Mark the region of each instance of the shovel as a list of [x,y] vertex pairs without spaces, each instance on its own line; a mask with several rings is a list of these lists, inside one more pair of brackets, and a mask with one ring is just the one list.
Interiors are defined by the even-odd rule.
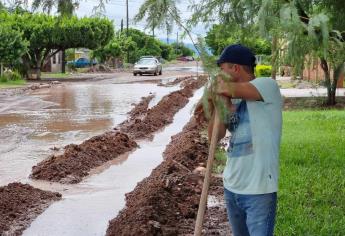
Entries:
[[207,164],[206,171],[204,179],[202,192],[199,204],[198,212],[195,226],[194,235],[195,236],[199,236],[201,235],[204,217],[206,207],[207,203],[207,200],[211,177],[214,158],[217,145],[218,141],[219,131],[218,126],[219,128],[220,121],[217,109],[215,109],[215,116],[214,120],[212,133],[210,146],[209,147],[209,152]]

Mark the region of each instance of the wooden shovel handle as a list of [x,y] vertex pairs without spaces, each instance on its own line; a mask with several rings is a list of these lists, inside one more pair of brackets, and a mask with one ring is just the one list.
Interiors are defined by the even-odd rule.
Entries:
[[195,236],[199,236],[201,235],[204,217],[206,207],[207,203],[207,200],[211,177],[214,158],[217,145],[218,141],[219,131],[219,127],[220,121],[218,113],[216,108],[215,112],[215,116],[214,120],[212,133],[210,146],[209,147],[209,152],[207,164],[206,171],[204,179],[202,192],[199,204],[198,212],[195,226],[194,235]]

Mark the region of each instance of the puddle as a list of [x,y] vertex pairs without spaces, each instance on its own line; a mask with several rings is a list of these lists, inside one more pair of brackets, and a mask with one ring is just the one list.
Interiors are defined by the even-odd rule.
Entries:
[[37,91],[31,95],[22,95],[6,97],[1,97],[0,102],[0,186],[16,181],[26,181],[27,178],[31,171],[31,167],[55,152],[49,148],[56,147],[60,148],[71,143],[79,143],[91,137],[102,133],[112,128],[126,119],[128,111],[132,108],[131,104],[140,102],[142,96],[148,96],[150,92],[156,94],[155,99],[150,103],[150,107],[154,106],[163,96],[180,88],[178,86],[172,87],[162,87],[150,84],[109,84],[98,82],[100,83],[73,83]]
[[35,186],[51,189],[58,189],[62,190],[63,200],[57,202],[52,205],[32,223],[30,227],[22,234],[28,236],[48,235],[52,236],[71,235],[81,235],[85,236],[92,235],[105,235],[109,220],[115,217],[120,210],[125,206],[125,193],[132,191],[138,182],[150,175],[153,168],[160,164],[163,159],[162,154],[166,146],[170,141],[172,135],[179,133],[190,118],[193,106],[202,95],[203,89],[199,89],[191,99],[188,104],[175,115],[173,123],[165,128],[162,132],[157,133],[152,141],[145,141],[139,142],[140,148],[133,152],[127,157],[123,157],[120,161],[112,163],[114,165],[108,166],[102,173],[91,176],[79,184],[75,185],[70,185],[52,184],[41,182],[30,182]]

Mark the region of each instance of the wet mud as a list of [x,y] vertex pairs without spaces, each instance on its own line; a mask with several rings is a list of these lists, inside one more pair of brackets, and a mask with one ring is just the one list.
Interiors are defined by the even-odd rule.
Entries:
[[[108,236],[113,235],[193,235],[195,220],[198,208],[199,201],[202,189],[203,177],[201,173],[195,170],[205,165],[208,153],[208,144],[206,136],[202,136],[202,131],[206,128],[199,124],[198,125],[193,117],[190,122],[185,126],[182,132],[172,137],[172,141],[167,147],[164,153],[164,160],[158,167],[154,169],[151,175],[139,183],[134,190],[126,195],[126,207],[119,213],[117,217],[110,221],[107,233]],[[229,227],[227,222],[224,204],[215,204],[211,207],[208,207],[204,227],[204,235],[229,235]],[[220,178],[213,178],[210,195],[214,195],[216,199],[222,199],[222,183]]]
[[199,77],[199,79],[193,79],[186,83],[184,87],[177,91],[171,93],[163,97],[157,105],[146,111],[141,110],[141,112],[145,114],[141,118],[137,117],[134,119],[130,119],[124,122],[117,127],[120,131],[128,134],[131,138],[136,139],[140,139],[147,138],[152,139],[154,133],[169,124],[172,123],[174,115],[183,107],[188,103],[190,97],[193,96],[193,92],[197,89],[203,86],[207,82],[207,77]]
[[[135,211],[121,227],[124,233],[115,235],[138,235],[129,233],[134,225],[142,226],[139,231],[135,228],[134,232],[145,232],[139,235],[154,235],[156,231],[164,234],[173,232],[184,233],[194,226],[187,221],[194,218],[201,191],[202,177],[191,170],[206,160],[207,152],[207,139],[199,137],[200,126],[191,121],[185,128],[183,133],[174,137],[172,142],[168,147],[164,155],[166,159],[158,168],[163,175],[152,176],[148,178],[159,178],[152,182],[152,186],[139,185],[134,191],[142,191],[139,196],[143,196],[140,201],[136,200],[136,194],[129,193],[127,197],[133,201],[132,206],[136,204],[144,220],[139,220]],[[207,77],[202,77],[198,79],[190,79],[188,83],[185,83],[183,88],[167,95],[156,105],[149,109],[149,103],[153,99],[153,95],[146,97],[129,112],[130,118],[112,131],[91,138],[78,145],[74,144],[68,145],[62,150],[62,154],[56,154],[49,157],[32,168],[31,178],[36,179],[64,183],[79,183],[84,177],[89,175],[91,170],[119,157],[137,148],[136,140],[153,137],[153,133],[172,123],[174,115],[187,104],[194,91],[205,84]],[[1,235],[20,235],[23,230],[29,226],[32,221],[48,207],[50,203],[61,198],[60,194],[43,191],[30,186],[17,183],[13,183],[0,188],[0,196],[1,215],[0,223]],[[156,219],[157,210],[163,213],[162,220]],[[146,207],[153,210],[148,212],[140,211]],[[186,227],[176,227],[181,223]],[[145,223],[146,219],[150,219],[147,221],[149,229]],[[111,226],[108,231],[111,236]],[[141,207],[140,202],[144,203]]]
[[138,104],[129,112],[130,118],[115,128],[115,130],[92,138],[79,145],[71,144],[66,146],[63,154],[59,155],[53,155],[38,164],[32,168],[32,173],[30,177],[34,179],[73,184],[81,182],[84,177],[89,175],[91,170],[104,164],[109,161],[114,159],[121,155],[131,151],[138,146],[135,140],[153,137],[153,133],[171,123],[175,114],[183,107],[187,104],[194,91],[202,86],[206,81],[206,77],[201,77],[200,79],[192,80],[182,89],[167,95],[155,106],[148,110],[149,102],[153,99],[153,95],[142,98],[142,101]]
[[193,77],[192,75],[188,76],[184,76],[178,77],[171,81],[165,83],[161,82],[157,85],[160,86],[166,86],[164,87],[174,86],[182,82],[183,81],[190,79],[194,78]]
[[87,176],[89,174],[90,170],[118,157],[120,155],[130,151],[137,147],[137,143],[125,134],[120,132],[113,131],[97,136],[93,137],[79,145],[71,144],[66,146],[63,155],[53,155],[32,168],[32,173],[31,178],[56,182],[67,183],[77,183],[81,181],[83,177]]
[[149,104],[151,101],[155,96],[154,95],[150,95],[146,97],[142,97],[141,100],[138,104],[131,104],[135,106],[133,108],[130,112],[126,113],[129,115],[129,119],[131,120],[140,118],[146,114],[149,106]]
[[42,190],[31,187],[30,185],[18,183],[12,183],[6,186],[0,187],[0,235],[21,235],[25,228],[29,226],[32,221],[40,214],[52,203],[57,200],[61,199],[61,194]]

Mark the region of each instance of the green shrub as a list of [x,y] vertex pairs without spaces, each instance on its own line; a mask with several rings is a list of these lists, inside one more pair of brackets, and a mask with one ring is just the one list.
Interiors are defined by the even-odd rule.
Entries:
[[0,81],[1,83],[5,83],[9,81],[8,80],[6,76],[4,75],[2,76],[0,76]]
[[272,70],[272,66],[268,65],[257,65],[255,71],[256,77],[270,77],[271,75]]
[[77,69],[74,63],[68,63],[67,65],[68,71],[72,72],[76,72],[77,70]]
[[11,72],[7,72],[3,75],[7,78],[8,81],[17,81],[22,80],[22,77],[20,73],[16,71],[9,71]]

